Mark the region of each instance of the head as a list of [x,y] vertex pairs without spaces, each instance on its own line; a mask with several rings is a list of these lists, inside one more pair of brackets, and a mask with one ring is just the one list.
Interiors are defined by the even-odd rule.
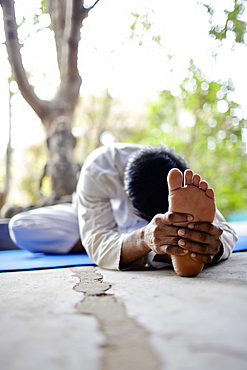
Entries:
[[189,167],[183,158],[183,157],[175,153],[173,149],[169,149],[164,146],[160,146],[158,147],[146,147],[137,152],[128,162],[125,172],[125,188],[135,210],[137,215],[148,221],[150,221],[156,214],[168,212],[168,192],[167,175],[172,168],[178,168],[182,173]]

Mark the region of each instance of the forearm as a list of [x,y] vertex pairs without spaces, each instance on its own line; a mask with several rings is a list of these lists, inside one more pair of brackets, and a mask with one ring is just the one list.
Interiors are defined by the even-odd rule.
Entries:
[[121,251],[120,265],[120,269],[136,266],[140,267],[145,265],[146,259],[146,255],[152,250],[148,246],[144,239],[144,228],[140,228],[126,235],[123,241]]

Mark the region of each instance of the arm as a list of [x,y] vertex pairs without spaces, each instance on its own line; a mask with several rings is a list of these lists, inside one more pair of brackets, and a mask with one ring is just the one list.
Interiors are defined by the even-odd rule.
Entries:
[[89,155],[83,166],[77,188],[78,212],[79,225],[81,238],[83,245],[89,255],[99,266],[110,269],[119,269],[122,242],[126,234],[143,226],[147,222],[144,222],[134,214],[132,206],[124,190],[123,177],[123,172],[128,159],[140,146],[122,144],[118,144],[107,147],[102,147],[97,149]]
[[98,266],[109,269],[115,270],[119,269],[119,262],[120,258],[122,241],[125,235],[119,233],[114,217],[109,199],[90,197],[91,196],[81,194],[79,198],[78,211],[80,232],[82,243],[88,254]]
[[120,268],[125,268],[135,265],[143,266],[145,263],[145,256],[151,251],[160,255],[167,255],[169,250],[172,250],[172,254],[181,254],[188,253],[182,248],[178,247],[177,243],[179,239],[178,234],[179,226],[173,226],[173,223],[186,222],[193,219],[191,215],[168,212],[167,213],[156,215],[149,224],[129,234],[125,235],[122,245],[121,253]]
[[83,245],[90,257],[94,260],[96,264],[104,268],[113,269],[122,269],[136,266],[141,267],[145,265],[146,261],[145,257],[152,249],[156,254],[167,255],[167,246],[173,249],[173,253],[180,254],[185,253],[183,249],[177,246],[178,238],[177,232],[180,228],[171,224],[175,222],[187,222],[192,219],[192,216],[188,216],[184,214],[168,213],[155,216],[151,222],[145,226],[129,233],[121,234],[117,228],[109,199],[91,197],[81,194],[78,207],[80,232]]

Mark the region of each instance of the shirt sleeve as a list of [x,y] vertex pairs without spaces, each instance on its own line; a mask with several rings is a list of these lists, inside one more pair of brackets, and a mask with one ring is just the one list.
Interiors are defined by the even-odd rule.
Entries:
[[223,231],[222,235],[220,237],[221,242],[223,248],[221,256],[217,259],[213,262],[218,262],[225,259],[229,258],[238,239],[237,235],[234,229],[228,224],[223,216],[220,212],[221,211],[217,210],[214,222],[214,224],[220,227]]
[[[77,188],[78,204],[77,202],[80,234],[82,243],[88,254],[98,266],[109,269],[118,270],[120,262],[123,239],[128,231],[120,228],[119,223],[116,219],[116,215],[113,210],[114,206],[114,200],[121,200],[124,196],[123,180],[122,177],[124,166],[128,157],[136,148],[134,147],[129,150],[114,150],[114,147],[111,148],[100,148],[95,150],[88,158],[83,167]],[[129,213],[125,209],[124,213],[128,220]]]
[[120,234],[114,219],[109,199],[94,198],[82,194],[79,198],[78,210],[79,216],[79,224],[82,243],[88,254],[98,266],[109,269],[118,270],[120,261],[122,244],[125,234]]

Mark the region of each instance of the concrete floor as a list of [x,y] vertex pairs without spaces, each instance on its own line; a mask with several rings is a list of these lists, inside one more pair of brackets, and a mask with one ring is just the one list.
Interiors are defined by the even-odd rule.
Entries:
[[120,272],[91,267],[83,267],[0,273],[0,370],[121,370],[152,370],[156,369],[173,370],[247,370],[247,252],[236,253],[227,261],[206,269],[196,278],[183,278],[176,276],[172,269],[160,270],[145,270]]

